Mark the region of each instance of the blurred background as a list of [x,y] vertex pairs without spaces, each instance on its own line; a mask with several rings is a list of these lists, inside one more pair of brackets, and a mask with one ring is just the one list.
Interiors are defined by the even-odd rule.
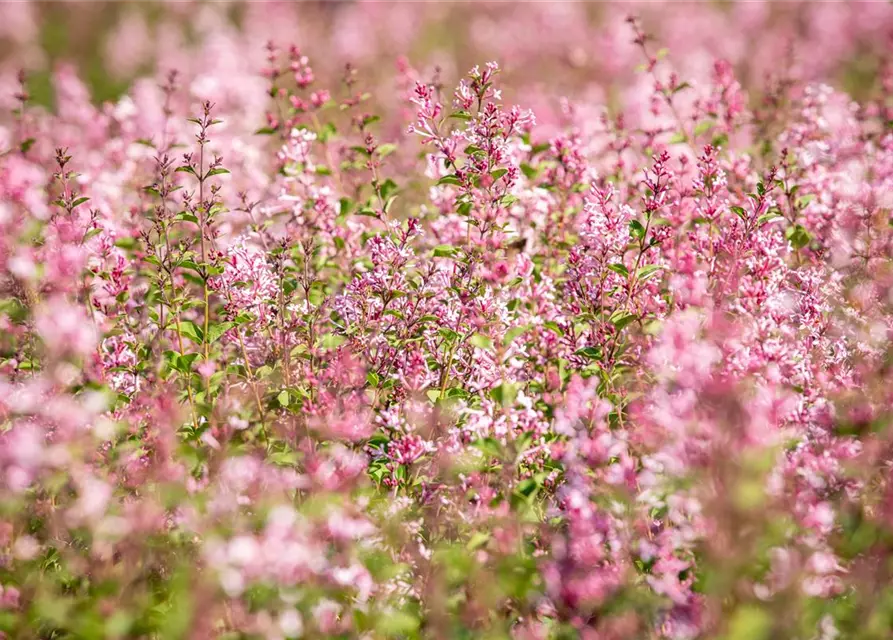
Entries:
[[[633,81],[641,58],[625,20],[630,13],[639,15],[686,80],[696,81],[710,72],[715,58],[729,59],[746,88],[789,73],[830,82],[859,98],[871,91],[893,40],[893,6],[888,2],[711,1],[635,2],[320,2],[31,2],[0,2],[0,72],[6,101],[19,68],[27,69],[33,100],[48,107],[54,105],[53,71],[71,64],[97,102],[117,99],[141,76],[156,76],[170,68],[177,68],[195,83],[195,94],[247,90],[246,81],[257,76],[264,65],[264,45],[269,39],[281,46],[296,45],[310,57],[318,76],[351,62],[370,83],[378,85],[393,77],[401,55],[425,75],[438,67],[447,86],[474,65],[497,59],[505,70],[503,81],[511,93],[527,92],[527,106],[555,109],[560,96],[610,102],[613,93]],[[202,69],[225,73],[234,82],[232,87],[201,86]]]

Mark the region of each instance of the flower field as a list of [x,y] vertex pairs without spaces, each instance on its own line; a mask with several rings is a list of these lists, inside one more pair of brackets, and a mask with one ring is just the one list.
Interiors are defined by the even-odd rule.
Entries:
[[477,3],[423,2],[192,2],[0,2],[0,639],[281,639],[285,638],[883,640],[893,635],[893,5],[887,2]]

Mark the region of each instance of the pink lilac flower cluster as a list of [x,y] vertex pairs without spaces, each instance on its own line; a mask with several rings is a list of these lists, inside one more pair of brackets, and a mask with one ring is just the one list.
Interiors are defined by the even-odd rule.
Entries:
[[[47,78],[56,100],[51,110],[33,96],[39,72],[4,75],[0,152],[0,637],[84,638],[668,638],[888,638],[893,628],[893,394],[893,57],[893,13],[878,4],[750,3],[671,7],[568,4],[531,4],[511,13],[484,3],[463,23],[455,7],[434,3],[308,5],[300,20],[289,3],[239,4],[237,20],[216,4],[173,3],[152,17],[130,8],[109,34],[110,70],[132,80],[121,96],[98,105],[73,65],[59,64]],[[24,59],[41,55],[22,33],[44,29],[56,10],[23,2],[0,27]],[[460,54],[412,52],[412,44],[440,22],[457,48],[503,59],[456,70]],[[185,39],[175,22],[186,15],[196,29]],[[145,65],[166,71],[136,78]]]

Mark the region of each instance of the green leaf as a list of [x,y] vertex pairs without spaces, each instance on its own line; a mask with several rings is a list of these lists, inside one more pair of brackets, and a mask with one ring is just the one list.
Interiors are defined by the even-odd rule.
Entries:
[[629,227],[631,235],[636,238],[640,239],[644,237],[646,232],[645,227],[637,220],[631,220],[629,223]]
[[98,235],[98,234],[102,233],[103,229],[101,228],[96,228],[88,231],[84,236],[84,241],[88,240]]
[[533,496],[539,488],[540,484],[535,478],[527,478],[518,483],[516,489],[516,493],[526,498]]
[[442,244],[444,245],[439,245],[434,248],[434,257],[453,257],[456,252],[456,248],[450,245]]
[[225,174],[229,174],[231,172],[224,168],[216,168],[210,170],[206,173],[205,178],[211,177],[217,175]]
[[350,198],[346,197],[342,197],[339,201],[339,215],[344,215],[349,214],[354,204]]
[[497,402],[504,406],[509,406],[513,404],[519,391],[519,388],[517,384],[508,382],[503,382],[500,384],[490,389],[490,396]]
[[186,212],[182,212],[174,216],[173,220],[178,221],[187,221],[197,225],[199,224],[198,217],[192,214]]
[[740,605],[731,617],[728,628],[727,640],[762,640],[770,637],[772,632],[772,617],[769,613],[754,605]]
[[596,347],[588,346],[590,347],[585,347],[578,350],[574,354],[582,356],[595,360],[601,357],[601,349]]
[[207,338],[208,343],[213,343],[232,328],[236,326],[235,322],[228,321],[226,322],[215,324],[209,326]]
[[168,587],[169,599],[164,606],[164,612],[157,636],[172,640],[187,637],[194,612],[194,603],[192,590],[190,586],[190,575],[184,566],[176,569]]
[[397,144],[387,143],[379,146],[376,150],[379,156],[383,158],[393,153],[397,150]]
[[260,367],[255,371],[255,377],[260,380],[267,377],[273,372],[273,368],[268,365],[264,365]]
[[130,630],[133,624],[133,619],[131,615],[125,611],[118,610],[105,620],[105,630],[107,637],[116,638],[125,637]]
[[533,145],[531,149],[531,154],[534,155],[547,151],[551,149],[551,145],[548,143],[538,143],[540,144]]
[[733,205],[729,207],[730,210],[743,220],[747,220],[747,212],[741,206]]
[[481,451],[486,456],[490,458],[502,458],[503,450],[501,445],[495,438],[489,437],[488,437],[477,440],[472,444]]
[[457,175],[453,174],[450,174],[439,179],[436,184],[439,185],[460,185],[462,184]]
[[560,336],[564,336],[564,330],[556,322],[552,321],[544,321],[543,326],[548,329]]
[[491,350],[493,347],[493,343],[492,339],[487,336],[480,334],[475,334],[470,337],[469,342],[474,346],[481,349],[486,350]]
[[404,611],[394,610],[383,613],[376,623],[376,631],[385,637],[402,637],[416,632],[420,625],[419,619],[415,616]]
[[444,397],[449,398],[454,398],[467,399],[470,395],[468,391],[459,387],[453,387],[446,390]]
[[201,328],[193,322],[188,320],[180,320],[179,326],[181,334],[197,344],[203,344],[203,333]]
[[331,123],[325,123],[321,128],[319,134],[319,138],[320,142],[325,143],[334,138],[337,134],[337,130],[335,126]]
[[796,202],[796,206],[798,210],[802,210],[806,208],[815,198],[815,194],[808,194],[799,197]]
[[183,259],[175,265],[181,268],[191,270],[200,275],[202,274],[201,268],[194,260],[188,259]]
[[486,545],[490,538],[490,533],[482,531],[476,531],[471,537],[465,547],[470,551],[476,550]]
[[807,230],[800,224],[796,224],[787,228],[785,233],[786,237],[789,241],[794,249],[798,250],[808,245],[811,240],[811,236]]
[[176,168],[175,172],[184,172],[194,176],[198,179],[198,176],[195,171],[191,166],[186,165]]
[[762,215],[757,219],[757,226],[760,227],[769,222],[780,218],[782,217],[780,213],[776,210]]
[[640,281],[644,281],[661,270],[663,268],[659,265],[655,265],[646,265],[640,268],[637,272],[637,277]]
[[300,459],[296,451],[277,451],[269,455],[269,459],[274,465],[281,466],[293,466],[297,464]]
[[635,320],[637,316],[629,312],[622,310],[616,310],[610,317],[610,322],[614,325],[618,332],[622,330],[626,326]]
[[336,348],[345,342],[347,340],[344,336],[332,333],[322,335],[318,342],[321,347],[328,349],[332,349]]
[[380,187],[380,193],[382,198],[386,199],[395,192],[398,188],[397,184],[389,178],[382,183]]
[[607,266],[608,269],[617,273],[627,278],[629,275],[628,269],[621,263],[612,263]]
[[510,344],[518,337],[526,332],[530,329],[530,325],[525,325],[513,327],[506,331],[503,340],[503,345],[506,346]]
[[713,120],[706,120],[697,124],[693,132],[695,136],[705,133],[717,125]]
[[670,144],[679,144],[687,142],[687,135],[683,132],[675,132],[671,137],[668,142]]
[[367,149],[363,146],[351,146],[350,149],[366,157],[371,157],[371,155]]

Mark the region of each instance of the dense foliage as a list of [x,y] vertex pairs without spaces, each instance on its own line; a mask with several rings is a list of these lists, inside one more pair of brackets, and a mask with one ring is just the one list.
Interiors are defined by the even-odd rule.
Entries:
[[[677,8],[600,6],[533,4],[515,8],[410,4],[317,6],[176,4],[126,16],[109,30],[108,72],[126,92],[99,104],[70,64],[41,72],[38,8],[11,4],[1,34],[35,70],[5,74],[0,143],[0,627],[8,638],[727,638],[731,640],[889,638],[893,627],[893,368],[893,59],[893,13],[887,4],[703,4]],[[417,49],[439,21],[450,47],[477,54],[497,49],[508,71],[484,58],[465,75]],[[189,38],[172,25],[188,16]]]

